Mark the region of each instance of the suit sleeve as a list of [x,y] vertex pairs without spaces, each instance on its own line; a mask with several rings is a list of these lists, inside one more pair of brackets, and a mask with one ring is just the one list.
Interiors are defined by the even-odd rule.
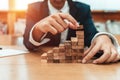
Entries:
[[40,46],[34,46],[31,42],[30,44],[29,38],[30,32],[32,28],[35,24],[35,23],[39,21],[38,17],[37,19],[37,14],[38,12],[34,9],[35,7],[31,5],[29,5],[28,8],[26,16],[26,26],[25,31],[23,37],[23,42],[25,46],[28,50],[34,50],[38,48]]
[[98,34],[98,32],[95,27],[92,19],[90,7],[88,5],[86,11],[87,12],[85,16],[85,18],[83,22],[85,34],[85,46],[89,46],[88,47],[91,45],[91,41],[93,37],[94,37],[97,32]]

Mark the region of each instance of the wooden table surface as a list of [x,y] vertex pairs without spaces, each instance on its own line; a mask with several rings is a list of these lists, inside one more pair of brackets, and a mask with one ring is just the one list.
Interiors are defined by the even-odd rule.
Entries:
[[61,64],[49,63],[41,62],[40,54],[38,53],[31,53],[33,52],[25,54],[15,56],[0,58],[0,80],[120,80],[120,63],[108,64],[97,65],[90,63],[86,64],[76,63],[59,63]]

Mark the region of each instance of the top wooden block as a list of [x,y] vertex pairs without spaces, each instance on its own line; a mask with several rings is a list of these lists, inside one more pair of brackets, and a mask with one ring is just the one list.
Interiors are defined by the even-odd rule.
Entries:
[[80,31],[84,29],[83,25],[80,25],[79,28],[78,26],[76,31]]

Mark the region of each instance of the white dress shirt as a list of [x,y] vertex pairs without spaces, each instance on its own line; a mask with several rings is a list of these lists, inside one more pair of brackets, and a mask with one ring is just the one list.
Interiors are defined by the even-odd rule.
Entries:
[[[62,9],[58,10],[51,5],[50,0],[48,0],[48,4],[49,12],[50,15],[56,13],[60,12],[65,13],[69,13],[69,6],[67,0],[65,3]],[[61,37],[60,40],[61,38],[60,42],[62,43],[65,42],[65,41],[67,37],[68,29],[67,29],[61,33]]]
[[[48,0],[48,1],[49,15],[60,12],[61,11],[63,13],[69,13],[69,6],[67,0],[66,0],[65,4],[62,9],[58,10],[51,5],[50,0]],[[48,38],[44,38],[47,33],[41,38],[40,42],[35,41],[32,36],[32,32],[36,24],[35,24],[31,30],[30,33],[29,41],[34,45],[37,46],[39,46],[50,41],[50,39]],[[106,32],[99,32],[101,33],[97,33],[94,37],[91,42],[97,37],[100,35],[104,35],[102,34],[108,35],[111,39],[114,45],[117,49],[120,54],[120,48],[117,40],[114,36],[114,35],[111,34]],[[61,33],[61,40],[60,41],[61,43],[65,42],[65,41],[67,37],[68,29],[67,29]]]
[[[48,1],[49,15],[54,14],[60,12],[65,13],[69,13],[69,6],[67,0],[65,3],[62,9],[59,10],[55,8],[51,5],[50,0],[48,0]],[[49,41],[51,40],[47,38],[44,38],[47,33],[42,37],[40,42],[35,41],[32,36],[32,32],[34,28],[37,23],[33,26],[33,27],[30,32],[30,36],[29,40],[33,45],[38,46],[39,46],[43,44],[48,42]],[[67,29],[61,33],[61,37],[60,40],[61,38],[60,42],[62,43],[65,42],[65,41],[67,37],[68,29]]]

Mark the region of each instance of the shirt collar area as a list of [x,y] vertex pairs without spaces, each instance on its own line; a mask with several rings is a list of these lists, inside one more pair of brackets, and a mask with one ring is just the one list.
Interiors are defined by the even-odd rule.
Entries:
[[49,14],[51,14],[56,13],[60,11],[64,13],[69,13],[69,8],[68,1],[66,0],[66,1],[62,9],[58,10],[59,9],[54,8],[50,2],[50,0],[48,0],[48,2]]

